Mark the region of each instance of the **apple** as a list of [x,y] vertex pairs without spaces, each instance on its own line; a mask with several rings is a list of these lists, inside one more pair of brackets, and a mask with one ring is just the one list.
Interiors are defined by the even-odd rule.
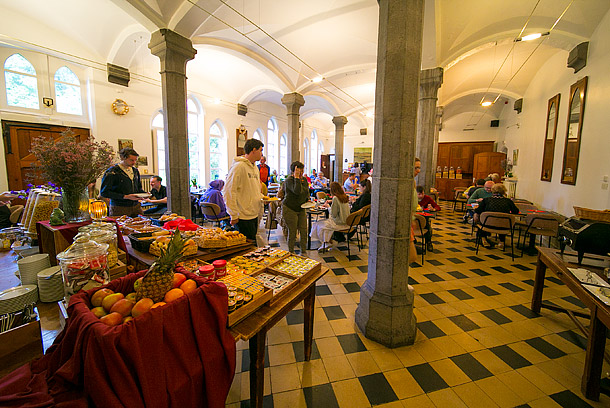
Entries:
[[97,307],[101,306],[104,298],[109,295],[114,294],[113,290],[106,288],[104,288],[97,291],[93,294],[91,298],[91,302],[92,306]]
[[152,307],[154,303],[152,299],[148,298],[143,298],[134,305],[131,311],[131,313],[133,317],[137,317],[148,311]]
[[124,318],[130,314],[133,307],[135,303],[128,299],[124,298],[119,300],[115,303],[113,305],[110,310],[111,314],[112,312],[116,312],[120,313]]
[[137,290],[141,283],[142,283],[143,277],[141,277],[137,279],[134,283],[134,291],[138,292],[137,291]]
[[102,302],[102,307],[109,313],[113,305],[117,302],[122,299],[124,299],[124,295],[121,293],[115,293],[105,297]]
[[103,307],[99,306],[91,309],[92,313],[97,317],[100,318],[106,315],[107,314]]
[[123,319],[123,317],[120,313],[116,312],[114,312],[100,318],[100,321],[109,326],[115,326],[122,323]]
[[130,293],[125,297],[125,298],[130,300],[134,302],[135,304],[137,300],[136,299],[136,293],[134,292]]
[[187,279],[185,275],[181,273],[177,272],[178,273],[174,273],[173,284],[173,288],[179,288],[186,280]]

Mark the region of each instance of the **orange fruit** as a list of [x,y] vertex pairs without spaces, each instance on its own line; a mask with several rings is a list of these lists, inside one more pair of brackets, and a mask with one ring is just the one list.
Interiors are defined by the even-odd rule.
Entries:
[[184,295],[184,291],[183,290],[178,288],[174,288],[169,291],[165,294],[164,300],[167,304],[175,300]]
[[165,302],[158,302],[154,304],[153,304],[150,309],[153,309],[158,307],[163,306],[167,303]]
[[182,284],[179,288],[186,294],[187,294],[193,291],[197,288],[195,280],[189,279],[183,282]]

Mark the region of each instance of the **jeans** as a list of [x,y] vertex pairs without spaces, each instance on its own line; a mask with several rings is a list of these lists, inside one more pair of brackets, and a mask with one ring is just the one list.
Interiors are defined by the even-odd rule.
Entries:
[[305,210],[295,212],[283,204],[282,208],[284,220],[288,228],[288,248],[291,253],[294,252],[294,247],[296,238],[297,229],[300,234],[300,243],[301,253],[306,252],[308,235],[307,230],[307,218]]
[[256,238],[258,227],[258,217],[250,220],[246,220],[240,219],[235,226],[236,229],[250,240],[256,240]]

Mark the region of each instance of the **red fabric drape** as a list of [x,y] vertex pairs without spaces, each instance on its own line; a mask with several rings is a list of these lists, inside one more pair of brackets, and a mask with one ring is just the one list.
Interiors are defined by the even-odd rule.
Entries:
[[[186,276],[197,281],[198,289],[169,304],[152,310],[127,323],[113,327],[106,326],[89,311],[90,297],[98,288],[76,294],[70,300],[67,325],[44,357],[14,371],[0,380],[0,407],[24,406],[29,407],[83,407],[89,404],[100,407],[223,407],[235,373],[235,342],[227,328],[227,291],[224,285],[198,277],[187,272]],[[106,287],[125,294],[132,291],[133,283],[144,271],[111,281]]]

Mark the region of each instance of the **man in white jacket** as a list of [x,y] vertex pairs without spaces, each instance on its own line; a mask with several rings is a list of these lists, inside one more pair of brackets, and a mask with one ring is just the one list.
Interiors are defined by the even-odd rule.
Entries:
[[254,139],[250,139],[246,141],[244,148],[245,156],[240,156],[235,158],[229,171],[224,189],[226,207],[227,211],[231,218],[231,225],[235,225],[237,229],[249,239],[255,240],[257,232],[259,211],[262,204],[262,195],[259,168],[254,164],[262,157],[263,144],[260,140]]

